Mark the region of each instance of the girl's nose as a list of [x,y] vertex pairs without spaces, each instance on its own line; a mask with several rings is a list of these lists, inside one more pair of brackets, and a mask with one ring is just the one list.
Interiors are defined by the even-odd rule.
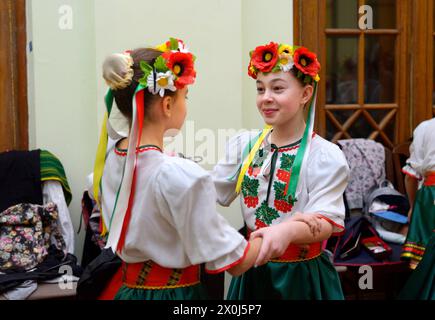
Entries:
[[263,95],[263,102],[265,103],[269,103],[273,101],[271,94],[272,93],[268,90],[265,90],[264,94]]

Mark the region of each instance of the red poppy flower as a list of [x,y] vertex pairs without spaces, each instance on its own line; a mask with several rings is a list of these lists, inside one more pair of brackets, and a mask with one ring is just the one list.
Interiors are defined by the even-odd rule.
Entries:
[[294,63],[297,69],[301,71],[301,72],[314,78],[318,73],[320,70],[320,63],[318,62],[316,54],[312,53],[308,49],[304,47],[300,47],[295,51],[294,56]]
[[254,79],[257,79],[257,72],[255,68],[252,64],[253,63],[250,63],[248,69],[248,75]]
[[276,64],[278,60],[278,44],[271,41],[268,45],[256,47],[251,57],[251,64],[256,67],[260,71],[266,73],[271,71]]
[[176,78],[175,85],[177,89],[181,89],[188,85],[193,83],[195,79],[196,75],[196,71],[194,69],[194,58],[191,53],[175,52],[165,52],[162,56],[167,62],[167,66],[172,72]]

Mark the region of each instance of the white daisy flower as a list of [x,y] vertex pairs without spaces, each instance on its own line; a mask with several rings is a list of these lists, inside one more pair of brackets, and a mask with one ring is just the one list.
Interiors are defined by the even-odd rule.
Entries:
[[188,53],[189,51],[189,49],[187,45],[180,41],[178,41],[178,51],[182,52],[183,53]]
[[287,72],[290,71],[294,64],[294,62],[292,56],[288,54],[281,54],[279,57],[279,64],[280,68],[283,72]]
[[164,73],[160,72],[156,73],[156,79],[154,79],[154,73],[152,73],[148,76],[147,80],[147,84],[148,90],[153,94],[157,94],[158,92],[160,96],[163,97],[166,89],[172,91],[176,91],[176,88],[174,84],[174,76],[172,72],[168,71]]

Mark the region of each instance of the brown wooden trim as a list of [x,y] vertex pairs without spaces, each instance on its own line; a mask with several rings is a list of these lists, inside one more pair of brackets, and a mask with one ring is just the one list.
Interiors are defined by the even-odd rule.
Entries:
[[427,19],[421,17],[428,17],[428,1],[414,1],[412,8],[412,16],[413,34],[411,47],[411,67],[413,71],[411,75],[411,89],[412,95],[411,99],[412,117],[412,128],[414,128],[421,122],[431,117],[431,111],[432,101],[427,98],[430,98],[428,86],[431,81],[428,78],[428,54],[431,53],[430,46],[427,35],[428,25]]
[[374,110],[381,109],[398,109],[399,107],[399,105],[394,103],[392,104],[365,104],[364,103],[363,108],[368,109]]
[[397,43],[398,53],[396,61],[396,71],[400,68],[400,72],[397,72],[398,76],[396,88],[396,95],[399,107],[395,131],[398,141],[394,141],[395,144],[401,143],[409,139],[410,135],[411,118],[410,103],[411,99],[410,78],[410,42],[411,28],[412,28],[410,15],[412,8],[412,1],[408,0],[397,1],[397,16],[396,14],[397,27],[401,30],[401,34],[397,39]]
[[358,104],[345,104],[341,105],[335,104],[328,104],[323,108],[326,110],[354,110],[359,109],[362,107]]
[[396,104],[363,104],[362,106],[358,104],[345,104],[341,105],[337,104],[329,104],[325,105],[325,110],[354,110],[362,108],[364,109],[375,110],[393,109],[397,109],[400,107]]
[[370,35],[395,35],[399,34],[399,30],[393,29],[374,29],[370,30],[350,29],[328,29],[330,28],[324,30],[327,35],[359,35],[362,33]]
[[[428,34],[428,50],[427,59],[428,81],[429,79],[428,90],[429,104],[432,105],[430,117],[433,117],[434,113],[433,99],[433,95],[435,84],[433,83],[434,79],[434,65],[435,61],[433,61],[434,54],[434,50],[435,32],[433,32],[432,35]],[[435,30],[435,23],[434,18],[435,20],[434,5],[435,7],[434,1],[428,1],[428,30]]]
[[26,47],[27,40],[26,37],[26,0],[15,0],[16,11],[17,41],[16,39],[17,55],[17,79],[18,83],[17,90],[18,116],[18,147],[24,150],[28,150],[28,107],[27,84],[27,70]]
[[[326,36],[323,35],[323,26],[326,25],[326,18],[324,12],[326,12],[326,0],[318,1],[317,11],[318,23],[315,30],[316,34],[320,35],[317,39],[318,46],[315,46],[314,43],[311,44],[318,56],[319,61],[325,66],[326,66]],[[317,132],[320,132],[321,135],[326,136],[326,114],[323,110],[316,113],[316,125],[315,127]],[[318,100],[322,103],[318,109],[324,109],[324,105],[326,101],[326,81],[321,81],[318,96]],[[322,67],[320,74],[321,79],[326,79],[326,67]]]
[[26,53],[26,31],[25,0],[1,0],[0,5],[1,16],[0,20],[1,34],[0,36],[3,48],[0,53],[0,60],[2,72],[2,83],[0,83],[2,95],[0,101],[1,114],[0,123],[1,128],[0,141],[0,152],[13,149],[24,150],[28,149],[28,117],[27,94],[27,76]]
[[300,44],[300,31],[301,21],[300,8],[299,10],[300,4],[300,0],[293,0],[293,44],[297,45]]
[[[364,71],[365,65],[365,40],[364,33],[360,32],[359,34],[358,45],[358,66],[357,70],[358,74],[358,103],[361,107],[364,103],[364,93],[365,75]],[[359,0],[358,6],[361,7],[360,6],[364,5],[364,0]]]

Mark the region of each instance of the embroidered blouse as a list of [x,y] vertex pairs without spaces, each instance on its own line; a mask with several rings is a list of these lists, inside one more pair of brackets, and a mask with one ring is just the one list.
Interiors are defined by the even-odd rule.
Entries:
[[[285,191],[286,184],[289,180],[293,163],[301,141],[288,145],[279,147],[269,142],[270,134],[263,141],[243,179],[240,197],[243,216],[248,228],[252,230],[280,222],[297,212],[308,214],[320,214],[333,225],[333,233],[343,232],[345,212],[343,194],[346,187],[349,175],[349,169],[343,153],[337,146],[317,135],[313,136],[311,147],[309,151],[307,167],[300,175],[299,181],[302,185],[301,191],[296,196],[296,201],[293,201]],[[257,136],[259,132],[244,132],[230,139],[226,148],[226,157],[217,164],[212,173],[218,196],[217,201],[224,206],[228,206],[236,197],[235,188],[237,177],[237,173],[243,161],[243,151],[250,140]]]
[[[197,264],[206,263],[206,270],[211,273],[224,271],[239,262],[244,256],[248,248],[248,243],[216,210],[216,192],[211,175],[192,161],[166,155],[158,148],[154,146],[144,146],[139,149],[137,168],[137,182],[132,214],[125,241],[124,248],[120,256],[125,262],[134,263],[150,260],[164,267],[171,268],[183,268]],[[101,199],[104,218],[106,222],[110,222],[122,176],[125,161],[126,150],[121,150],[113,146],[108,152],[101,187]]]

